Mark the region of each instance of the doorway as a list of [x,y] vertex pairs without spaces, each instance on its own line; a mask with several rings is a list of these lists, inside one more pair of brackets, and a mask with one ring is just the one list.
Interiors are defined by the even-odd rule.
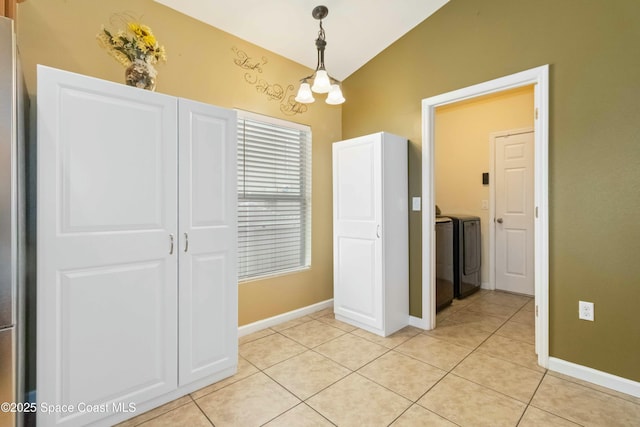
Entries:
[[[534,132],[534,204],[536,213],[534,227],[534,257],[536,332],[535,346],[539,365],[546,368],[548,364],[548,136],[548,105],[549,65],[539,67],[433,97],[423,100],[422,196],[423,200],[422,224],[435,224],[434,148],[435,132],[435,109],[438,107],[528,85],[534,85],[534,109],[535,113]],[[425,329],[433,329],[435,325],[435,226],[423,226],[422,243],[422,264],[423,268],[422,289],[422,319],[413,323]]]

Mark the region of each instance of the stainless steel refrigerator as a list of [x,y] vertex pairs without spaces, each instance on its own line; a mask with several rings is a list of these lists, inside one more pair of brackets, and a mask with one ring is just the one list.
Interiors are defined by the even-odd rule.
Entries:
[[[0,402],[18,403],[23,401],[24,355],[24,309],[25,273],[25,178],[26,107],[25,93],[17,54],[13,21],[0,16]],[[19,408],[13,406],[8,413],[5,406],[0,413],[0,426],[22,425],[21,413],[11,411]]]

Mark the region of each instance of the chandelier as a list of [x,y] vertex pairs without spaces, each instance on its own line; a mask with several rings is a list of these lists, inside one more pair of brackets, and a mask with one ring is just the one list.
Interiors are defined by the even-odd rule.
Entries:
[[[301,79],[300,87],[295,100],[300,103],[311,103],[315,101],[312,92],[319,93],[328,93],[326,100],[326,104],[337,105],[341,104],[346,101],[341,90],[339,81],[328,75],[324,62],[324,51],[326,46],[325,33],[322,25],[322,21],[328,14],[328,8],[325,6],[316,6],[312,12],[312,16],[319,21],[319,29],[318,37],[315,42],[317,50],[317,65],[314,73]],[[313,79],[313,86],[308,82]]]

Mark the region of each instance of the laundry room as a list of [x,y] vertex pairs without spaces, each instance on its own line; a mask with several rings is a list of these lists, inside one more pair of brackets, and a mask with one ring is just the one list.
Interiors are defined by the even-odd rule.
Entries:
[[[515,135],[530,135],[531,139],[526,144],[533,150],[534,100],[534,86],[525,86],[438,107],[436,111],[434,157],[435,171],[436,229],[436,303],[438,311],[448,306],[453,299],[469,296],[478,289],[499,289],[533,295],[533,289],[501,284],[501,270],[518,272],[510,275],[519,279],[523,271],[533,284],[533,274],[527,262],[533,262],[533,248],[532,229],[521,232],[506,233],[506,240],[501,239],[500,234],[503,230],[503,214],[512,210],[515,205],[528,206],[533,198],[533,188],[523,171],[528,168],[518,165],[510,169],[498,158],[500,138]],[[506,176],[517,178],[499,181]],[[518,173],[504,173],[512,170]]]

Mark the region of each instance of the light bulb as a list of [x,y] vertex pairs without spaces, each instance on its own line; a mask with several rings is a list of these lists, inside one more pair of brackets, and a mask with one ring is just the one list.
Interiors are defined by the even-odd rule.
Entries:
[[295,101],[301,103],[313,103],[315,100],[312,93],[309,83],[303,82],[300,86],[299,90],[295,98]]
[[312,91],[318,93],[326,93],[330,91],[331,85],[327,71],[321,69],[316,72],[316,76],[312,87]]

